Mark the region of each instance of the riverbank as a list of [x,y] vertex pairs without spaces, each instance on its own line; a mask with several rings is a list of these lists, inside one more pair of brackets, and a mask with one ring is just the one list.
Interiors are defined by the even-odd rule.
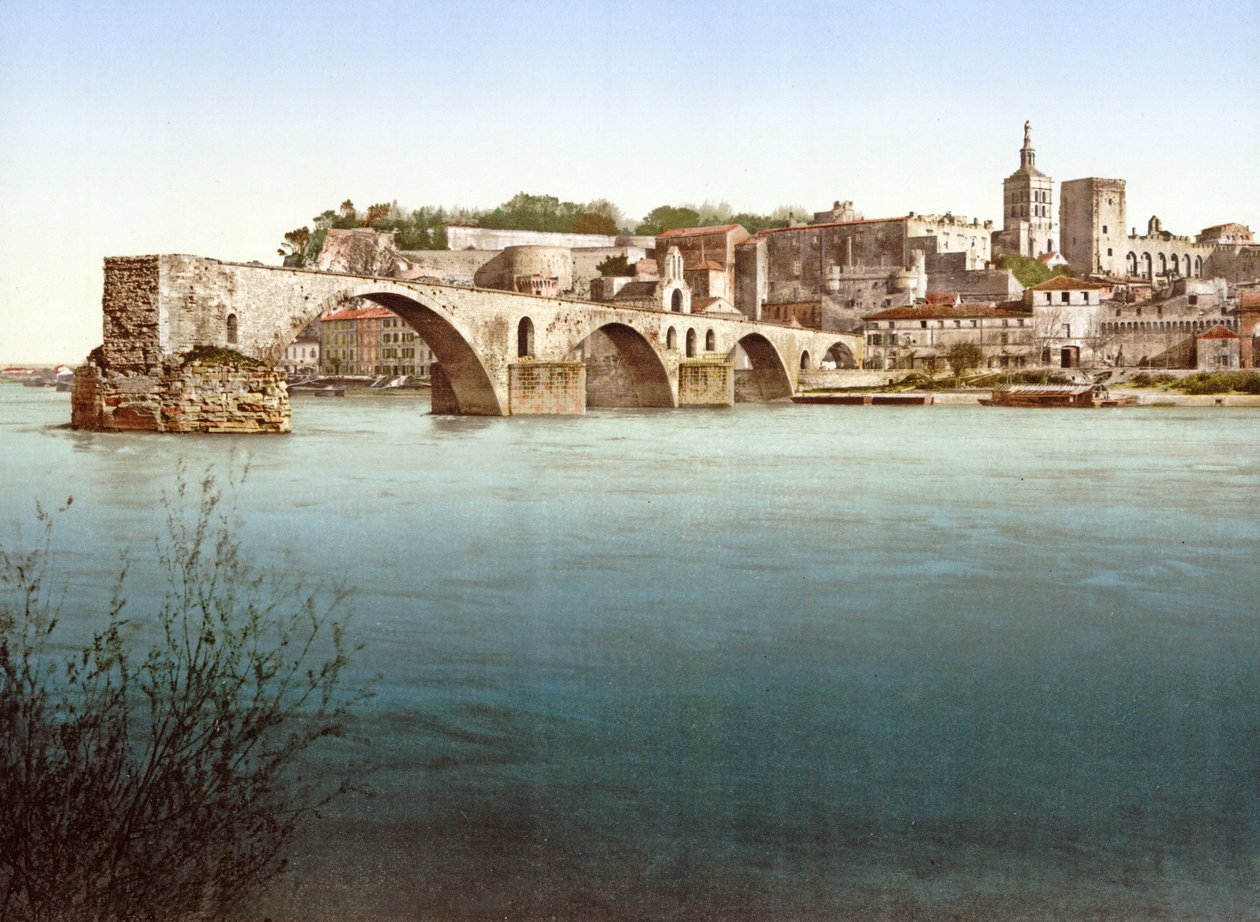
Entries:
[[[1139,406],[1152,407],[1197,407],[1206,408],[1229,407],[1260,407],[1260,395],[1242,394],[1190,395],[1160,390],[1109,388],[1110,394],[1115,397],[1136,397]],[[911,391],[895,392],[900,396],[930,396],[932,405],[954,405],[979,406],[982,399],[987,399],[992,391],[988,389],[960,389],[956,390]],[[813,390],[812,394],[828,393]],[[857,391],[854,393],[870,393],[870,391]]]

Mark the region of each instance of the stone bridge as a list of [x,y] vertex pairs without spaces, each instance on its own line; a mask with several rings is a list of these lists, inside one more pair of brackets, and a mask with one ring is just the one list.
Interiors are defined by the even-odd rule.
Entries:
[[622,392],[617,404],[656,407],[729,404],[738,399],[769,400],[794,394],[801,371],[815,369],[824,358],[861,365],[862,337],[761,323],[736,314],[688,314],[491,290],[225,262],[193,256],[165,255],[105,260],[104,342],[77,373],[73,424],[79,428],[175,431],[285,431],[288,427],[287,395],[277,366],[288,343],[312,320],[356,297],[385,307],[407,322],[432,349],[441,371],[434,374],[433,412],[463,414],[582,413],[587,405],[587,372],[593,352],[603,352],[599,365]]

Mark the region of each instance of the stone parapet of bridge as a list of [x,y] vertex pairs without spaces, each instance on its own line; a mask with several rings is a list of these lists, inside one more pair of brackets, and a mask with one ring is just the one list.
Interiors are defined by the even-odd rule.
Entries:
[[[105,264],[103,343],[88,359],[74,422],[84,428],[147,428],[143,425],[114,426],[111,417],[123,394],[154,397],[153,406],[171,405],[164,388],[183,387],[176,372],[196,349],[200,358],[236,354],[262,368],[275,369],[287,346],[308,323],[356,298],[390,309],[412,327],[432,350],[442,372],[434,384],[434,412],[482,415],[584,412],[588,394],[621,390],[616,404],[658,407],[732,402],[736,399],[773,399],[794,394],[801,371],[815,369],[825,357],[861,365],[861,337],[758,322],[738,315],[687,314],[493,290],[227,262],[184,254],[106,259]],[[247,390],[226,400],[247,408],[262,405]],[[610,377],[597,388],[586,372],[597,367]],[[593,364],[591,343],[601,340],[603,360]],[[287,399],[279,423],[271,431],[288,429]],[[153,429],[165,430],[159,408]],[[738,389],[733,384],[737,371],[747,379]],[[268,430],[254,420],[246,431]]]

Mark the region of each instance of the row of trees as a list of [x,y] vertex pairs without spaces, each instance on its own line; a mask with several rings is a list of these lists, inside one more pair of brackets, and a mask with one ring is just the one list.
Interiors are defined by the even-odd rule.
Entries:
[[657,206],[636,224],[630,221],[618,206],[605,198],[583,203],[564,201],[555,196],[520,193],[491,210],[426,206],[407,210],[396,203],[375,203],[362,212],[348,198],[336,209],[328,209],[311,219],[313,226],[304,225],[285,233],[278,252],[288,265],[301,266],[315,263],[329,229],[370,228],[377,231],[394,233],[398,250],[447,249],[446,224],[458,224],[501,229],[608,235],[629,234],[653,236],[671,229],[739,223],[753,233],[766,229],[788,226],[793,214],[805,214],[802,208],[781,207],[769,214],[735,212],[726,202]]

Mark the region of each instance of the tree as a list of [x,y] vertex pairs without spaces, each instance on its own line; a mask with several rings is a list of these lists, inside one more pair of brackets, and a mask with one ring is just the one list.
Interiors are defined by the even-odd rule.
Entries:
[[148,628],[149,647],[137,651],[139,620],[126,615],[125,567],[93,640],[77,652],[62,653],[51,542],[53,517],[36,507],[42,535],[31,551],[0,547],[0,830],[0,918],[8,920],[155,920],[223,917],[252,897],[284,867],[284,847],[316,807],[349,787],[348,777],[323,787],[301,781],[295,770],[301,757],[322,738],[342,734],[353,698],[341,688],[346,656],[342,627],[329,616],[345,595],[334,591],[328,604],[252,572],[235,537],[238,523],[209,474],[192,503],[182,470],[176,495],[168,504],[167,533],[157,552],[168,586]]
[[389,203],[378,203],[370,206],[364,215],[360,218],[359,223],[361,227],[369,228],[373,227],[383,220],[390,214],[391,206]]
[[636,268],[630,265],[627,255],[619,254],[607,257],[596,265],[596,269],[603,277],[624,276],[635,276]]
[[302,226],[284,234],[284,242],[277,252],[283,257],[286,266],[301,266],[305,264],[305,257],[306,251],[311,241],[311,234],[309,228]]
[[983,352],[980,346],[973,341],[968,340],[954,341],[945,352],[945,359],[954,375],[956,382],[970,369],[979,366],[983,360]]
[[699,226],[700,220],[700,214],[694,209],[686,206],[680,207],[662,205],[650,211],[635,229],[635,234],[653,236],[658,235],[669,230]]
[[1019,282],[1027,288],[1033,287],[1058,276],[1075,277],[1076,273],[1072,266],[1062,265],[1052,270],[1038,259],[1031,257],[1008,255],[1002,255],[996,262],[997,268],[1011,272]]

